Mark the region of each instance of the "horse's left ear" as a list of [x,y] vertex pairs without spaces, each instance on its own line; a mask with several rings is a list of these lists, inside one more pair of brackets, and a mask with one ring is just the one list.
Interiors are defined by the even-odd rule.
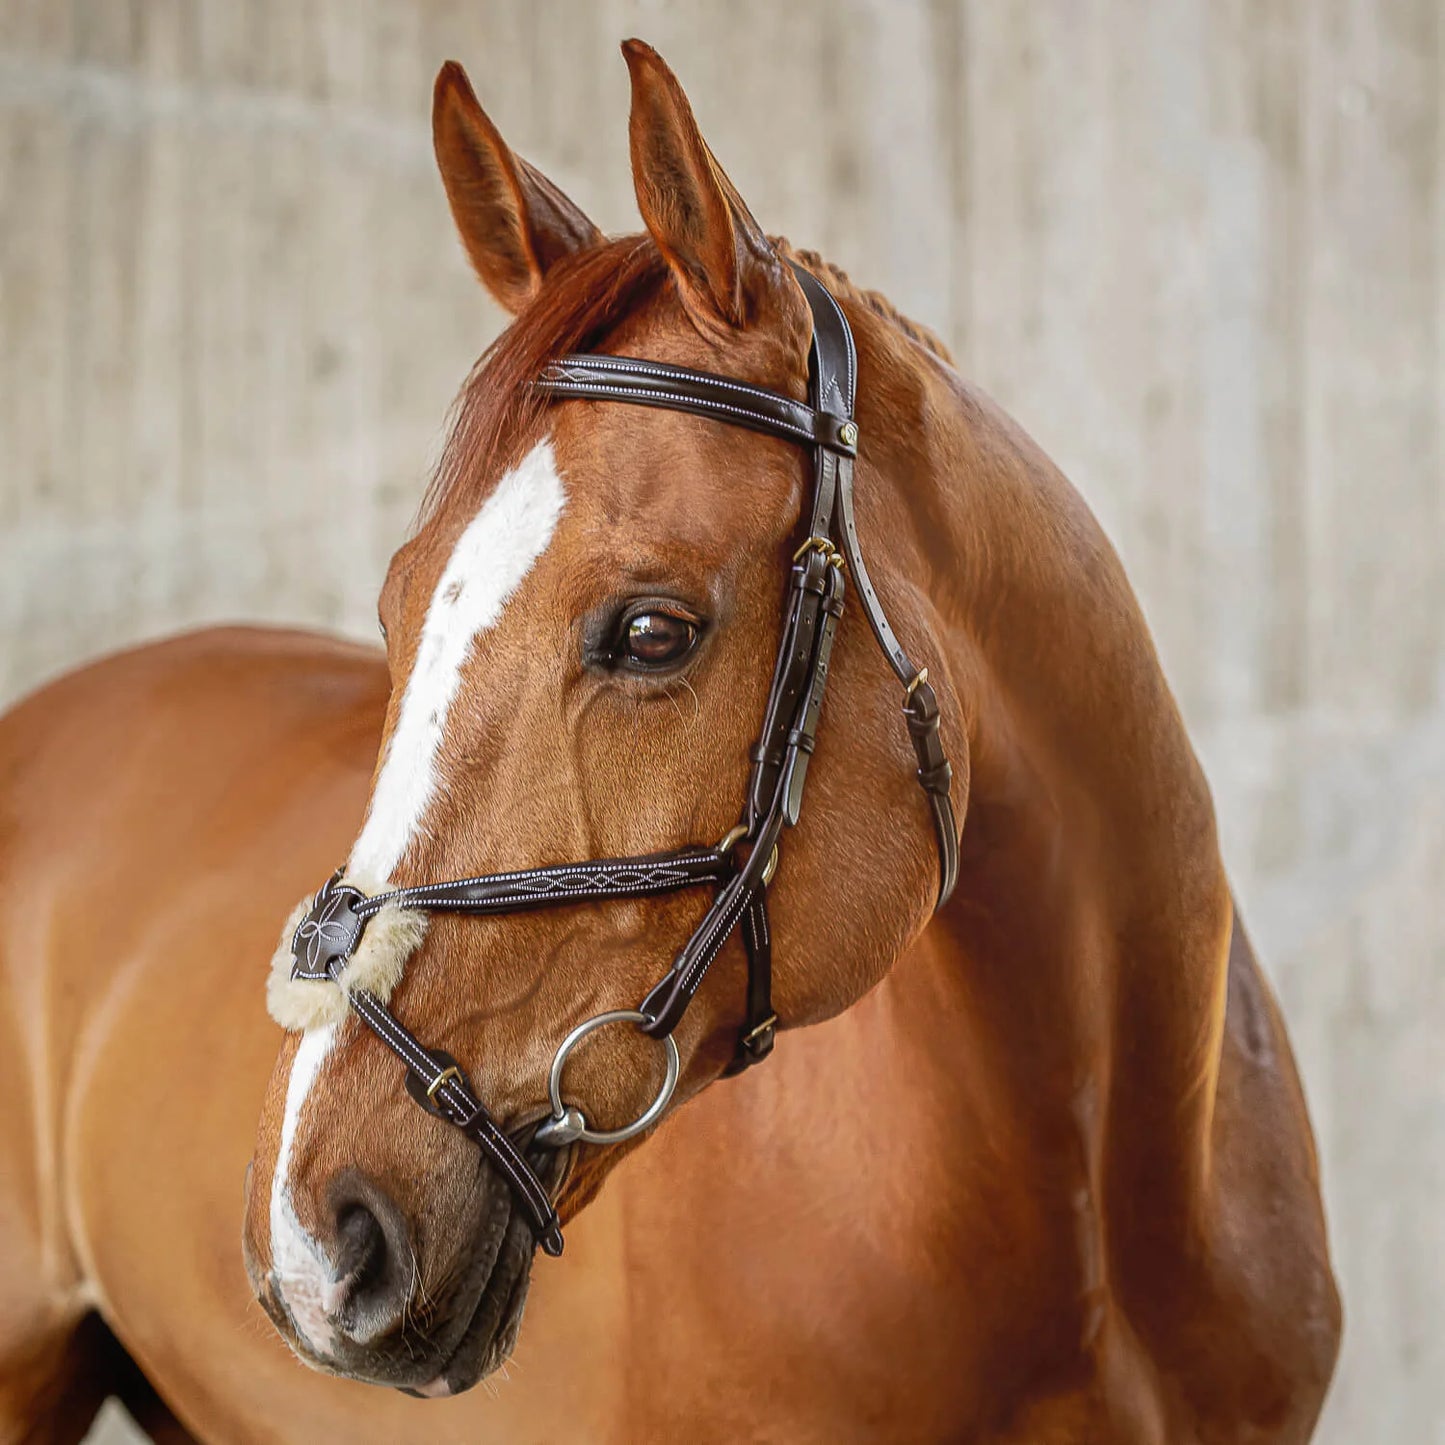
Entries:
[[456,224],[474,269],[497,301],[515,315],[536,295],[547,270],[560,259],[602,241],[601,232],[567,196],[509,147],[478,102],[463,68],[449,60],[438,74],[434,89],[433,134],[436,156]]
[[651,47],[635,38],[621,45],[633,81],[629,131],[634,182],[641,215],[674,276],[683,301],[694,320],[707,335],[745,326],[757,315],[764,297],[786,284],[778,256],[703,139],[688,101],[673,72]]

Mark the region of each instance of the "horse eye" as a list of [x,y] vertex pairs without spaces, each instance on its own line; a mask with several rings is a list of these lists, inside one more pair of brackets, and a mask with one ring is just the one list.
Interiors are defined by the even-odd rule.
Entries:
[[654,668],[678,662],[690,651],[696,640],[698,630],[696,625],[687,619],[667,612],[653,611],[636,614],[628,619],[620,652],[624,660],[641,667]]

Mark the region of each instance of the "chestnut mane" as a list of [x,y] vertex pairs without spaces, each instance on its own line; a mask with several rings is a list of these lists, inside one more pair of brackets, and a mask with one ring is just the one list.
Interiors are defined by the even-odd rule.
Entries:
[[547,363],[564,353],[591,350],[624,316],[650,299],[667,278],[667,265],[649,238],[629,235],[560,259],[548,273],[548,283],[539,297],[489,346],[468,376],[453,407],[453,423],[435,475],[422,504],[422,519],[442,508],[453,496],[476,489],[478,479],[496,476],[523,450],[523,443],[531,439],[547,399],[530,385]]
[[[649,236],[620,237],[558,261],[550,271],[544,292],[488,347],[467,378],[454,405],[452,427],[420,513],[422,520],[443,508],[453,497],[475,492],[479,479],[495,477],[518,458],[533,439],[547,399],[530,385],[547,363],[566,353],[599,349],[606,335],[668,282],[668,267]],[[772,238],[777,249],[819,276],[840,299],[863,306],[944,361],[953,359],[935,334],[904,316],[880,293],[856,287],[843,271],[811,251],[794,248],[783,238]]]

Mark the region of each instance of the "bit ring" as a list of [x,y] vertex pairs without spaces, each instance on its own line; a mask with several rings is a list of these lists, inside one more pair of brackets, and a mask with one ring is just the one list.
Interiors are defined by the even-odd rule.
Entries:
[[600,1130],[590,1128],[581,1110],[564,1104],[561,1093],[562,1077],[568,1055],[585,1036],[605,1025],[622,1022],[643,1025],[653,1022],[650,1016],[639,1010],[609,1010],[583,1021],[564,1038],[554,1057],[548,1078],[548,1092],[553,1114],[536,1130],[535,1141],[549,1147],[561,1147],[576,1142],[606,1145],[621,1143],[647,1130],[658,1120],[669,1104],[680,1076],[680,1056],[675,1040],[669,1034],[661,1040],[666,1052],[664,1081],[656,1097],[637,1119],[616,1129]]

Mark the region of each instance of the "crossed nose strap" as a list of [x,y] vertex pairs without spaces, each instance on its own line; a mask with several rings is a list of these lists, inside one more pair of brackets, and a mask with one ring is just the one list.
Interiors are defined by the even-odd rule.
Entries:
[[[416,910],[492,914],[547,907],[601,898],[651,896],[696,886],[721,884],[737,871],[728,848],[702,847],[646,856],[542,867],[417,886],[369,896],[335,875],[318,894],[291,939],[293,979],[340,986],[353,1012],[406,1066],[406,1089],[417,1104],[471,1139],[501,1176],[526,1215],[539,1244],[548,1255],[561,1255],[564,1237],[546,1185],[521,1148],[484,1107],[456,1059],[444,1051],[425,1047],[373,991],[345,988],[345,970],[372,919],[387,905]],[[578,1138],[594,1137],[574,1111],[559,1110],[546,1137],[546,1147],[556,1149]],[[668,1095],[676,1081],[675,1045],[671,1046]],[[667,1100],[660,1098],[645,1118],[649,1125]],[[758,926],[766,939],[766,918]]]
[[[455,1059],[446,1053],[427,1049],[375,994],[365,989],[343,989],[351,1009],[406,1066],[406,1088],[417,1103],[470,1138],[503,1178],[523,1210],[541,1247],[550,1255],[560,1255],[564,1246],[560,1225],[546,1187],[517,1144],[497,1125],[478,1098]],[[346,966],[381,901],[333,877],[315,897],[312,908],[297,928],[292,944],[292,978],[341,985]]]

